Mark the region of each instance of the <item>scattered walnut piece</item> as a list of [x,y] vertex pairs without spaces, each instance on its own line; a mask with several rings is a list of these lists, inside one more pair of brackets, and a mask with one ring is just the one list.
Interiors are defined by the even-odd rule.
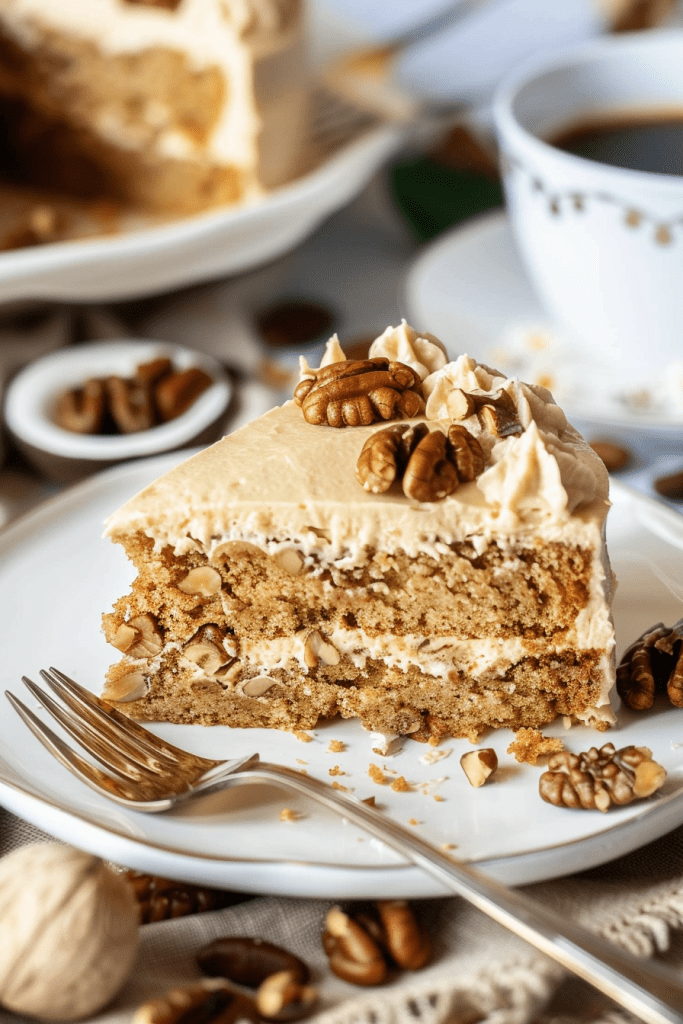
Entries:
[[471,785],[476,788],[482,786],[495,771],[498,765],[497,755],[493,748],[480,748],[466,752],[460,759],[461,766]]
[[555,805],[572,808],[597,809],[604,813],[613,805],[620,806],[650,795],[662,786],[666,778],[666,770],[652,759],[652,752],[646,747],[627,746],[617,751],[612,743],[608,743],[599,749],[592,747],[589,751],[576,755],[566,751],[553,756],[539,782],[539,793],[545,801]]
[[294,400],[301,407],[305,420],[314,425],[326,424],[334,427],[368,425],[376,421],[397,418],[410,418],[422,414],[425,406],[419,377],[411,368],[399,362],[392,362],[384,357],[365,360],[345,360],[331,364],[318,370],[313,378],[307,378],[300,382],[294,392]]
[[270,975],[260,984],[255,996],[256,1008],[262,1019],[268,1022],[291,1022],[300,1020],[311,1013],[317,1001],[317,991],[310,986],[302,984],[293,972],[284,970]]
[[140,922],[144,924],[220,909],[248,899],[247,895],[166,879],[130,869],[124,872],[124,876],[132,888],[140,908]]
[[330,776],[336,776],[345,775],[346,773],[341,769],[339,765],[335,765],[327,771]]
[[344,752],[346,749],[346,745],[343,741],[337,740],[331,740],[327,749],[327,752],[334,752],[332,753]]
[[666,498],[677,501],[683,500],[683,473],[679,470],[672,473],[657,477],[654,481],[654,488],[660,495]]
[[516,732],[514,740],[507,749],[507,753],[512,754],[518,762],[523,763],[536,764],[541,756],[558,753],[564,750],[564,745],[561,739],[546,737],[536,728],[523,728]]
[[590,442],[590,446],[602,461],[609,472],[616,472],[626,467],[630,462],[632,457],[630,452],[622,446],[614,442],[605,440],[595,440]]
[[250,997],[232,989],[224,979],[212,978],[205,978],[186,987],[171,990],[160,998],[151,1000],[141,1005],[134,1014],[131,1024],[180,1024],[181,1021],[200,1020],[206,1024],[235,1024],[239,1021],[251,1022],[251,1024],[260,1024],[260,1019],[254,1003]]
[[361,802],[371,807],[377,807],[376,799],[374,795],[361,799]]
[[649,710],[653,706],[656,693],[665,691],[672,705],[676,707],[683,707],[683,618],[669,628],[660,623],[652,626],[627,648],[622,657],[616,672],[617,692],[628,708],[635,711]]
[[403,970],[419,970],[429,962],[432,952],[431,943],[427,933],[418,920],[411,905],[404,899],[378,901],[370,910],[350,916],[339,907],[333,907],[327,914],[323,943],[333,973],[353,984],[366,986],[380,984],[387,979],[389,966],[394,965]]
[[377,765],[371,762],[368,769],[368,774],[374,782],[380,785],[385,785],[388,781],[387,777]]

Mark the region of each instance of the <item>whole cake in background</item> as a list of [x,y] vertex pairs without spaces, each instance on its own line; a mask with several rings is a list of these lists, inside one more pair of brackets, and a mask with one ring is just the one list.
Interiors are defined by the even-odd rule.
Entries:
[[464,355],[450,362],[440,342],[403,324],[374,340],[367,360],[346,360],[335,335],[318,369],[304,362],[296,396],[158,479],[109,518],[105,534],[122,545],[139,573],[130,590],[103,619],[107,639],[123,656],[110,670],[103,695],[132,716],[144,719],[301,730],[331,716],[357,717],[368,730],[437,742],[442,735],[477,737],[489,727],[538,727],[560,716],[605,730],[614,720],[609,698],[614,681],[611,573],[604,542],[609,483],[603,463],[570,425],[546,389],[512,380]]
[[[301,170],[302,148],[306,130],[307,88],[300,0],[0,0],[0,172],[5,181],[5,212],[0,221],[0,244],[22,244],[85,231],[98,219],[102,230],[115,206],[150,214],[183,214],[241,201],[290,179]],[[24,217],[26,241],[21,242],[21,213]]]

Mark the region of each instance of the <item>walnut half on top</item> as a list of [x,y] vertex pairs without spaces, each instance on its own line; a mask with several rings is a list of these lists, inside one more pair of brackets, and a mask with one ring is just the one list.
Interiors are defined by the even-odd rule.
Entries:
[[403,490],[407,497],[423,502],[439,500],[454,491],[461,482],[470,482],[482,472],[485,464],[485,457],[479,441],[460,424],[452,424],[446,436],[440,429],[431,431],[425,422],[412,425],[397,425],[375,432],[364,444],[357,463],[356,474],[358,480],[365,490],[377,494],[386,492],[396,479],[402,480]]
[[294,390],[294,400],[301,407],[305,420],[314,425],[327,425],[335,427],[369,425],[375,421],[414,417],[423,413],[425,407],[420,378],[411,368],[402,363],[380,357],[366,360],[345,360],[328,365],[315,372],[315,377],[302,380]]

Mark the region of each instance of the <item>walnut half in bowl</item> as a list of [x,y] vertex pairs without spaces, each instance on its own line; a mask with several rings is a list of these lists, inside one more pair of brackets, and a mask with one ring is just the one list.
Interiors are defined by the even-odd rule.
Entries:
[[[7,428],[24,456],[45,476],[62,483],[74,482],[96,471],[126,460],[159,454],[190,446],[209,443],[219,437],[232,393],[232,386],[219,363],[207,355],[181,346],[142,340],[114,340],[63,347],[28,365],[12,380],[7,390],[5,410]],[[56,411],[59,399],[67,390],[81,388],[86,380],[100,378],[124,379],[132,377],[137,367],[161,358],[169,358],[179,373],[194,367],[211,377],[211,383],[184,411],[165,422],[129,433],[111,434],[78,433],[58,425]]]

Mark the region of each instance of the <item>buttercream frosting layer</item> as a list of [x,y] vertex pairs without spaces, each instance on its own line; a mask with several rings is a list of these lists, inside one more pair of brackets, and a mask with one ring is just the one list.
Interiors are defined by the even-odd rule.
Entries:
[[[115,539],[137,530],[153,538],[158,547],[170,545],[178,555],[195,549],[210,555],[228,541],[248,541],[273,554],[278,547],[296,546],[304,555],[349,564],[362,564],[365,549],[402,550],[412,557],[423,551],[437,558],[447,545],[476,538],[478,547],[493,541],[504,544],[510,535],[513,515],[515,542],[534,544],[534,538],[585,546],[599,546],[608,505],[605,486],[570,513],[565,509],[527,503],[515,511],[499,502],[493,485],[484,492],[476,482],[461,485],[453,494],[438,502],[420,503],[407,499],[397,487],[384,494],[367,494],[356,480],[355,469],[361,447],[379,425],[351,428],[311,427],[293,402],[288,402],[178,466],[132,499],[108,519],[105,533]],[[508,445],[513,457],[495,464],[508,467],[501,484],[502,500],[507,502],[512,479],[526,495],[546,481],[516,455],[526,442]],[[598,459],[577,436],[569,439],[579,458]]]

